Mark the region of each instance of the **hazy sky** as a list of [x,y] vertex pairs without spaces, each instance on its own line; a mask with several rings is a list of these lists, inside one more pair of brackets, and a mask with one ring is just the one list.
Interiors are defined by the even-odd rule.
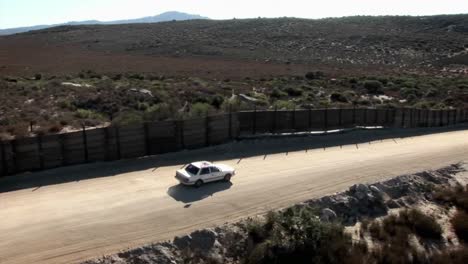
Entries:
[[0,28],[6,28],[44,24],[52,24],[65,22],[97,19],[103,21],[134,18],[154,15],[168,11],[178,11],[201,15],[216,19],[246,18],[253,17],[280,17],[284,16],[310,18],[334,17],[356,15],[423,15],[468,13],[468,0],[0,0]]

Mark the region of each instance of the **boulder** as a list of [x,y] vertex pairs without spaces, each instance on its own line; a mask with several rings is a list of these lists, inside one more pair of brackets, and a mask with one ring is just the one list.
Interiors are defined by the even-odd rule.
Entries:
[[384,192],[382,191],[377,187],[373,185],[372,184],[369,188],[373,195],[378,198],[381,199],[383,198]]
[[396,201],[392,199],[386,202],[387,207],[393,209],[401,207],[401,205]]
[[366,193],[370,190],[369,189],[366,185],[362,184],[357,184],[355,188],[356,192],[359,192]]
[[191,236],[187,235],[186,235],[179,237],[180,236],[176,236],[173,241],[173,244],[178,248],[182,250],[189,247],[191,243],[192,239]]
[[190,234],[190,235],[192,239],[190,245],[190,247],[194,250],[208,251],[212,249],[215,244],[217,237],[217,233],[215,232],[211,229],[201,229],[203,230],[198,230]]
[[329,208],[325,208],[321,211],[321,215],[320,219],[323,221],[332,221],[336,219],[337,218],[337,214],[332,210]]

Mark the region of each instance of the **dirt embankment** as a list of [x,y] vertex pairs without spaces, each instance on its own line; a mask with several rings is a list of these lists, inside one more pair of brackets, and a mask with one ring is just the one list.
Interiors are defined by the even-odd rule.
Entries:
[[[270,246],[277,243],[267,232],[275,233],[276,228],[266,226],[277,224],[297,228],[299,236],[307,236],[308,231],[304,222],[289,223],[283,220],[291,214],[298,218],[304,218],[304,214],[310,211],[314,213],[319,220],[315,220],[314,227],[323,228],[322,232],[326,232],[329,223],[346,226],[339,240],[335,237],[328,238],[329,248],[341,247],[332,243],[349,242],[350,257],[375,263],[381,263],[383,258],[404,261],[420,261],[424,263],[438,262],[443,258],[446,263],[456,263],[468,250],[462,245],[463,238],[458,238],[455,224],[450,221],[454,216],[456,209],[453,205],[447,204],[447,190],[463,188],[468,182],[467,164],[456,164],[441,169],[400,176],[389,180],[370,185],[362,184],[354,185],[344,192],[304,202],[283,210],[279,213],[271,213],[266,216],[253,217],[236,223],[208,229],[197,230],[188,235],[180,236],[169,242],[153,244],[129,250],[113,255],[85,262],[86,264],[139,263],[266,263],[270,260],[275,259],[282,263],[281,256],[288,253],[292,258],[297,257],[297,248],[291,249],[288,240],[280,240],[281,245]],[[316,251],[315,259],[328,259],[326,254],[332,252],[332,248],[325,251]],[[345,259],[335,256],[337,261],[353,262]],[[468,189],[458,194],[465,197],[468,193]],[[291,230],[281,229],[284,233]],[[296,241],[303,239],[295,236]]]

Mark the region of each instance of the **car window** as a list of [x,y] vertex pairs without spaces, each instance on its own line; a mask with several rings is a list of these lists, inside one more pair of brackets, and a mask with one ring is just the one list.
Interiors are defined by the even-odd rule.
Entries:
[[202,175],[207,174],[211,173],[210,172],[209,168],[204,168],[202,169],[200,174]]
[[211,167],[211,172],[220,172],[220,170],[216,167]]
[[194,175],[197,175],[199,171],[199,168],[191,164],[189,165],[184,169],[188,172]]

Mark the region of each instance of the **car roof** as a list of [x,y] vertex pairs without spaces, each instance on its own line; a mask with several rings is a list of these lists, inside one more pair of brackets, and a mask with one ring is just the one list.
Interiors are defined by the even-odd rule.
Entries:
[[199,161],[197,162],[192,162],[191,164],[199,168],[203,168],[208,167],[214,165],[210,162],[206,161]]

